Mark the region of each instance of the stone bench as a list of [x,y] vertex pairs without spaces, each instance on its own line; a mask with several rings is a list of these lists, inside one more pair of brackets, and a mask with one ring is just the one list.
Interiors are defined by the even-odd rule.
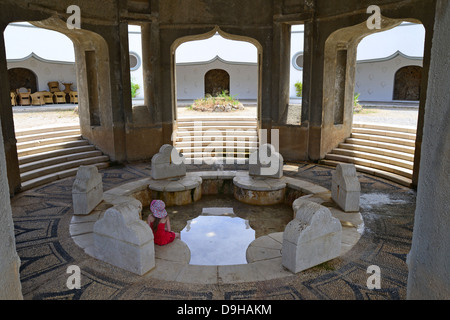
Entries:
[[257,205],[272,205],[284,202],[285,198],[286,184],[283,179],[273,178],[267,178],[247,176],[233,177],[233,183],[235,187],[234,192],[235,199],[245,203]]
[[335,258],[339,256],[341,252],[342,227],[339,219],[333,217],[329,209],[317,203],[302,198],[294,200],[293,207],[296,216],[292,221],[288,223],[283,234],[282,255],[282,264],[292,272],[297,273]]
[[154,198],[163,200],[166,204],[166,206],[179,205],[185,205],[199,200],[202,194],[201,189],[202,179],[200,176],[190,175],[179,178],[160,180],[151,180],[148,185],[149,190],[152,192],[152,197]]
[[[270,279],[289,275],[291,271],[284,268],[282,264],[281,248],[283,232],[279,234],[279,249],[273,250],[273,242],[261,245],[260,238],[256,239],[249,247],[251,259],[247,265],[225,266],[219,266],[215,269],[211,266],[199,266],[189,265],[190,250],[182,240],[177,239],[173,243],[163,247],[154,246],[155,266],[149,273],[150,277],[154,277],[163,280],[177,281],[193,283],[202,282],[202,277],[208,278],[206,283],[254,281],[259,280],[253,276],[264,274],[264,279]],[[103,261],[108,262],[106,257],[96,256],[94,240],[94,224],[104,217],[109,208],[121,213],[121,208],[129,202],[134,203],[138,200],[143,206],[148,206],[154,196],[153,192],[161,192],[179,189],[166,189],[167,185],[158,185],[161,191],[151,190],[149,186],[155,181],[150,177],[122,184],[103,193],[103,201],[88,215],[74,215],[69,226],[70,235],[76,244],[83,249],[87,254]],[[292,200],[291,202],[295,211],[299,202],[305,200],[321,203],[331,203],[331,192],[325,188],[303,180],[284,176],[272,183],[272,188],[280,188],[285,185],[286,192],[292,192]],[[187,181],[201,181],[197,188],[201,188],[203,194],[219,194],[218,190],[225,184],[230,187],[229,194],[232,194],[232,188],[238,188],[233,184],[233,179],[250,182],[248,171],[200,171],[186,173]],[[339,216],[339,220],[346,225],[345,229],[347,236],[342,237],[342,247],[341,254],[346,252],[359,240],[360,234],[357,230],[358,224],[362,221],[360,213],[346,213],[338,208],[330,208],[334,216]],[[191,276],[182,276],[192,271],[198,275],[195,281]],[[270,265],[270,270],[277,269],[276,275],[272,272],[265,274],[265,268]],[[213,270],[220,270],[220,281],[215,271],[213,276],[209,271]],[[133,272],[140,274],[146,269],[135,268]],[[348,226],[347,219],[352,216],[353,225]],[[147,245],[145,238],[141,243],[143,247]],[[255,275],[254,267],[259,270]],[[192,186],[187,182],[185,187]],[[134,221],[136,221],[136,214],[134,214]],[[121,225],[126,227],[127,223]]]

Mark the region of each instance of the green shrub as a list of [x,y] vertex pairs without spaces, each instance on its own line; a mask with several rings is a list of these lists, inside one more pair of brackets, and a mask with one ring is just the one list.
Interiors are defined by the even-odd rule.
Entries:
[[360,94],[359,93],[355,93],[354,97],[353,110],[353,111],[359,113],[357,112],[361,112],[363,108],[362,105],[359,104],[359,98]]
[[139,84],[135,83],[132,80],[131,82],[131,94],[132,98],[135,98],[137,95],[138,91],[140,88]]
[[298,80],[295,84],[296,94],[297,97],[301,97],[302,95],[302,83],[299,81]]

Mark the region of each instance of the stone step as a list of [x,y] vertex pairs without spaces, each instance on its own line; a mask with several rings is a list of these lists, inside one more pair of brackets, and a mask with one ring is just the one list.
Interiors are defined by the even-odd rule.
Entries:
[[177,123],[187,122],[198,121],[231,121],[235,122],[244,121],[253,121],[257,122],[257,118],[253,116],[243,116],[245,117],[236,116],[222,115],[222,114],[217,116],[205,115],[197,114],[199,115],[191,116],[185,116],[177,119]]
[[257,150],[258,149],[254,147],[232,148],[223,148],[220,150],[222,148],[209,147],[204,147],[180,148],[176,147],[178,151],[184,154],[189,154],[202,152],[221,153],[233,154],[240,153],[251,153]]
[[394,126],[378,124],[368,123],[353,123],[352,129],[353,128],[364,128],[382,130],[392,131],[403,132],[409,133],[416,134],[416,130],[417,131],[415,127],[403,126]]
[[360,133],[351,133],[351,138],[381,142],[402,145],[406,146],[415,147],[415,140],[398,138],[379,135],[366,134]]
[[[355,167],[358,172],[366,173],[375,176],[394,182],[407,187],[412,187],[412,181],[411,179],[394,173],[388,172],[374,168],[368,167],[363,165],[355,164]],[[332,166],[334,167],[341,162],[337,161],[329,160],[320,160],[319,163],[325,165]]]
[[[257,120],[255,117],[249,117],[221,116],[218,118],[209,115],[178,119],[174,145],[184,155],[187,160],[200,159],[213,156],[224,161],[228,158],[242,159],[244,161],[249,158],[249,154],[255,151],[258,145]],[[214,149],[216,148],[222,148],[222,152]]]
[[383,130],[368,128],[352,128],[352,134],[354,133],[369,134],[367,135],[381,136],[395,138],[400,138],[402,139],[415,141],[416,139],[416,134],[401,132],[395,131]]
[[186,158],[186,164],[206,164],[210,165],[215,163],[218,164],[231,164],[235,163],[240,164],[248,164],[249,158],[247,157],[215,157],[213,158],[209,157],[193,156],[195,157]]
[[414,160],[414,154],[407,153],[386,149],[355,144],[347,143],[340,143],[339,146],[340,149],[345,149],[364,152],[373,154],[382,155],[390,157],[404,160],[413,162]]
[[186,159],[195,158],[219,157],[227,158],[228,157],[244,158],[248,158],[251,153],[249,152],[213,152],[215,151],[209,152],[199,152],[201,151],[197,152],[183,153],[183,155]]
[[379,162],[389,164],[408,169],[413,169],[414,163],[411,161],[395,158],[383,155],[354,150],[344,149],[340,148],[336,148],[332,150],[331,154],[343,155],[349,157],[353,157],[365,159]]
[[44,133],[49,132],[65,131],[68,130],[80,129],[79,123],[75,125],[54,126],[49,126],[34,128],[33,129],[17,130],[15,132],[16,138],[20,136],[36,134]]
[[51,132],[36,133],[23,135],[17,137],[17,143],[29,142],[34,141],[38,141],[51,138],[62,137],[69,136],[80,135],[80,130],[79,128],[77,129],[67,130]]
[[[77,172],[79,166],[72,168],[52,173],[22,182],[21,190],[24,191],[55,181],[61,179],[73,176],[75,176]],[[106,168],[109,166],[109,162],[102,162],[98,163],[91,164],[100,169]]]
[[206,146],[215,147],[231,148],[248,147],[258,147],[258,143],[256,139],[253,141],[248,141],[234,140],[230,139],[226,141],[217,140],[209,141],[178,141],[174,144],[177,149],[181,148],[198,147],[208,147]]
[[231,131],[212,129],[208,130],[204,130],[198,131],[200,130],[182,131],[177,131],[176,134],[177,137],[190,136],[194,137],[195,136],[204,136],[213,137],[217,136],[222,137],[230,136],[238,137],[236,136],[243,137],[257,137],[257,132],[254,128],[254,130],[245,130],[237,131],[235,130]]
[[177,126],[178,128],[183,127],[193,127],[196,125],[209,126],[220,125],[231,126],[235,125],[242,126],[251,126],[256,127],[257,125],[257,121],[255,120],[247,120],[245,119],[243,120],[195,120],[177,121]]
[[211,130],[214,131],[216,130],[225,131],[229,130],[234,131],[249,131],[256,132],[256,125],[231,124],[227,123],[223,124],[219,123],[215,123],[215,124],[206,125],[206,124],[187,126],[183,126],[179,125],[177,128],[177,132],[184,131],[182,130],[195,131],[199,131],[199,129],[203,131]]
[[415,149],[415,147],[396,144],[376,141],[372,140],[359,139],[355,138],[347,138],[345,142],[347,144],[349,144],[357,146],[363,146],[383,149],[384,150],[388,150],[414,155]]
[[98,150],[93,150],[95,151],[91,151],[75,153],[70,154],[61,156],[47,158],[24,164],[20,165],[19,168],[21,174],[26,172],[59,164],[64,163],[70,162],[75,160],[86,159],[94,157],[102,156],[102,152]]
[[348,163],[352,163],[356,165],[360,165],[365,166],[371,168],[377,169],[392,173],[412,179],[412,170],[394,165],[380,162],[362,158],[354,157],[347,156],[330,153],[325,156],[325,160],[332,160],[340,162]]
[[71,136],[60,137],[46,138],[38,140],[25,142],[21,143],[17,143],[17,148],[18,152],[24,149],[28,149],[30,148],[59,143],[66,142],[81,140],[82,139],[81,135],[69,135]]
[[109,162],[109,156],[96,156],[91,158],[75,160],[57,164],[44,167],[29,171],[21,174],[21,181],[23,182],[43,176],[54,173],[63,171],[74,168],[77,168],[82,165],[90,165],[98,163]]
[[51,144],[18,150],[18,155],[19,159],[24,157],[43,153],[47,152],[56,151],[78,147],[89,145],[89,141],[81,139],[80,140]]
[[54,150],[31,155],[25,156],[19,158],[19,165],[21,165],[50,158],[77,153],[92,151],[96,150],[95,146],[86,143],[85,145],[80,146],[61,149]]

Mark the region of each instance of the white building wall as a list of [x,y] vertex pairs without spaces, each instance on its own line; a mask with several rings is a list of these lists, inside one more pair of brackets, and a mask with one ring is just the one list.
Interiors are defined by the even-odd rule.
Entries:
[[222,69],[228,72],[230,76],[230,95],[236,95],[236,99],[257,99],[258,91],[258,64],[246,63],[227,62],[217,57],[209,62],[193,63],[180,63],[176,65],[176,75],[177,99],[182,100],[191,100],[203,98],[205,94],[205,88],[204,81],[205,75],[209,70],[216,69]]
[[32,71],[36,74],[38,91],[49,91],[48,82],[55,81],[59,81],[61,91],[65,88],[61,83],[73,83],[72,90],[76,92],[77,85],[76,70],[75,63],[67,62],[59,62],[45,60],[33,54],[23,59],[12,60],[8,60],[7,65],[8,70],[14,68],[26,68]]
[[359,100],[362,101],[393,101],[395,73],[401,68],[407,66],[423,66],[422,58],[408,57],[398,52],[388,58],[362,61],[357,62],[355,78],[355,94],[360,93]]

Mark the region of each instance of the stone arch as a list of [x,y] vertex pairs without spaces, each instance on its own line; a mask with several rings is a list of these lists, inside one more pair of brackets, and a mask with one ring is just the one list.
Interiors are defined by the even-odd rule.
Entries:
[[77,80],[79,107],[80,124],[83,135],[89,136],[93,127],[98,127],[108,120],[103,117],[104,112],[110,104],[111,94],[110,82],[109,57],[108,46],[105,39],[97,33],[86,29],[68,29],[65,21],[57,17],[52,17],[45,20],[30,23],[38,27],[59,32],[67,36],[74,43],[75,56],[77,71]]
[[[111,91],[108,47],[105,39],[95,32],[84,29],[75,29],[71,30],[67,28],[66,21],[56,15],[34,21],[30,19],[28,22],[33,25],[40,28],[56,31],[65,35],[74,43],[77,71],[77,89],[79,92],[79,113],[82,135],[88,139],[92,138],[93,125],[97,124],[101,121],[92,121],[92,113],[97,120],[105,116],[105,111],[111,104]],[[8,178],[11,195],[20,190],[22,184],[19,171],[17,148],[15,144],[8,147],[7,162]],[[8,143],[14,140],[15,134],[12,112],[2,117],[2,124],[4,136],[4,140]],[[95,66],[91,67],[91,72],[87,72],[86,52],[90,51],[94,53]],[[88,91],[87,84],[92,83],[91,87],[97,89],[97,100],[90,99],[93,95],[87,94]],[[102,150],[104,145],[94,143]],[[27,19],[16,19],[13,21],[27,21]],[[8,78],[7,70],[5,69],[6,78]],[[11,100],[8,93],[8,101]],[[5,94],[5,89],[1,94]],[[110,143],[105,140],[105,144]],[[105,122],[109,120],[105,118]],[[10,85],[8,85],[8,92]]]
[[228,72],[222,69],[211,69],[205,73],[204,79],[205,91],[205,95],[209,94],[213,96],[217,96],[224,91],[230,92],[230,76]]
[[365,21],[359,24],[339,29],[331,33],[325,42],[324,55],[323,87],[322,100],[322,127],[323,133],[321,137],[321,157],[332,150],[335,146],[346,138],[350,136],[353,119],[353,104],[355,81],[355,75],[357,46],[364,37],[374,33],[386,31],[395,27],[406,21],[421,23],[412,19],[394,19],[382,17],[380,29],[369,29]]
[[182,44],[186,42],[198,40],[204,40],[212,37],[217,33],[224,38],[230,40],[242,41],[250,43],[255,46],[257,50],[258,70],[258,83],[257,106],[257,110],[258,118],[260,118],[261,106],[262,84],[262,71],[263,51],[263,47],[259,41],[254,38],[247,36],[239,35],[228,33],[222,30],[219,26],[215,26],[212,30],[202,34],[198,34],[183,36],[176,39],[172,44],[170,50],[172,55],[171,62],[171,73],[172,99],[172,103],[173,117],[176,121],[176,99],[177,95],[176,90],[175,54],[177,48]]
[[12,68],[8,70],[8,75],[10,86],[10,90],[13,91],[22,87],[31,89],[31,92],[35,92],[38,91],[38,78],[36,74],[32,70],[25,68],[20,67],[18,68]]
[[422,67],[418,66],[406,66],[397,70],[394,77],[394,85],[393,100],[401,100],[416,101],[420,100],[420,90],[422,75]]

